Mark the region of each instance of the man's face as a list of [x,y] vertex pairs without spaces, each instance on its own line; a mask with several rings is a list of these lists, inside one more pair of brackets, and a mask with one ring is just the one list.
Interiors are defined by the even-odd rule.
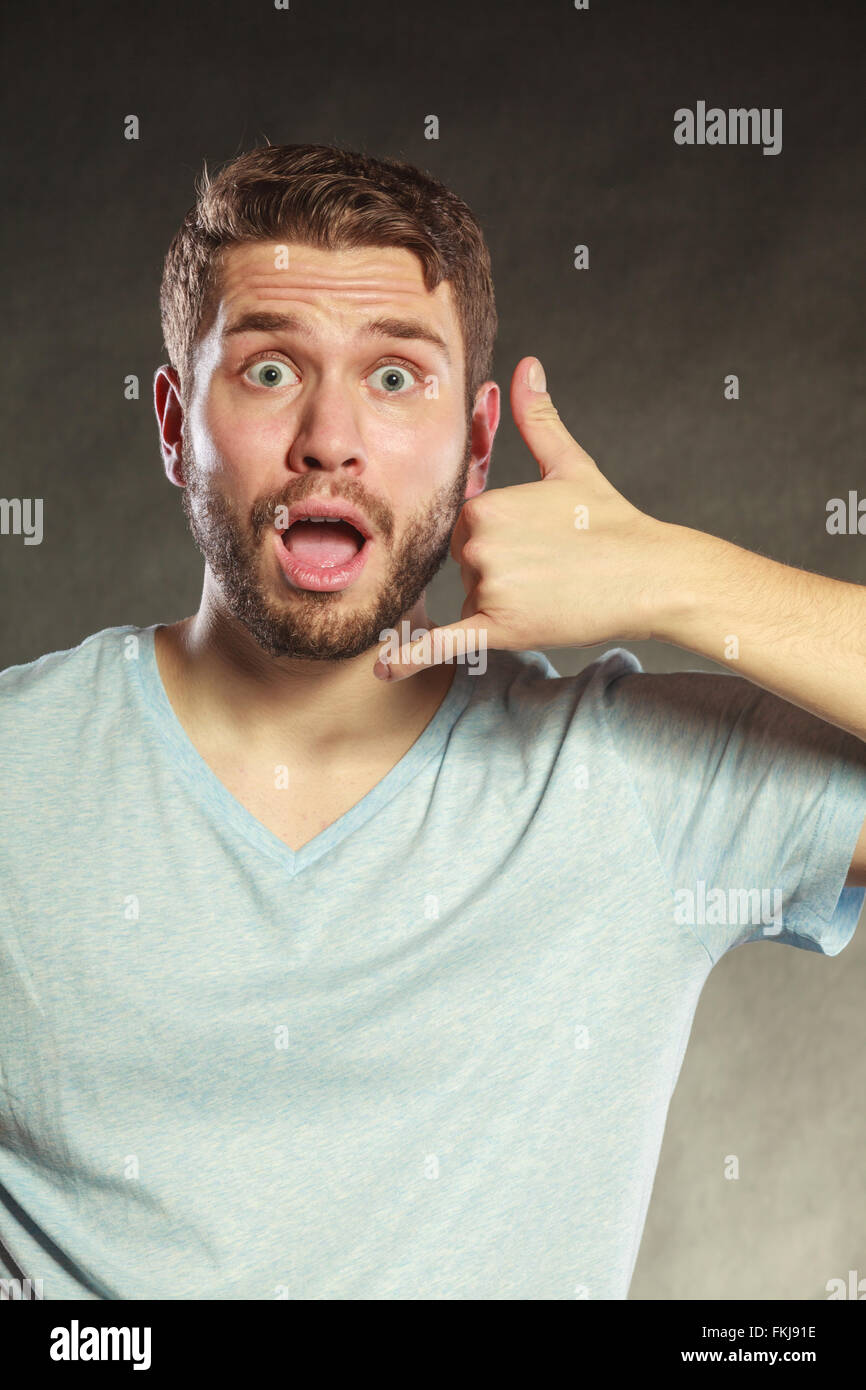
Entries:
[[[474,456],[466,408],[462,335],[447,281],[428,293],[418,258],[401,248],[367,248],[330,252],[290,243],[280,262],[276,242],[234,246],[224,255],[216,317],[197,345],[194,389],[183,422],[184,509],[194,536],[229,611],[270,655],[333,660],[366,653],[413,608],[448,554],[451,534],[463,501],[483,490],[488,459]],[[290,508],[313,508],[321,498],[353,507],[369,538],[340,522],[287,522]],[[496,407],[486,454],[499,418]]]

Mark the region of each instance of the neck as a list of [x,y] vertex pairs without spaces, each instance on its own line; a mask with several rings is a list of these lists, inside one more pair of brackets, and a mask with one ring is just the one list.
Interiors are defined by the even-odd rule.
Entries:
[[[416,726],[419,734],[448,692],[455,671],[452,665],[433,666],[397,683],[380,682],[372,673],[379,645],[357,657],[333,662],[267,656],[244,626],[204,594],[198,613],[176,624],[156,629],[156,646],[159,669],[169,699],[182,723],[206,732],[210,738],[228,747],[240,744],[249,752],[276,749],[316,763],[334,762],[390,742],[403,744]],[[432,628],[423,597],[405,616],[411,630]]]

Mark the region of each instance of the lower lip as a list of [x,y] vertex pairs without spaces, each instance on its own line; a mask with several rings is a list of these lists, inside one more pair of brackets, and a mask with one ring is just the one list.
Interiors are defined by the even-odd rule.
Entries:
[[317,566],[297,559],[283,543],[281,532],[274,532],[278,563],[285,577],[291,586],[300,589],[325,592],[341,590],[355,581],[366,565],[372,543],[367,539],[349,564],[341,567]]

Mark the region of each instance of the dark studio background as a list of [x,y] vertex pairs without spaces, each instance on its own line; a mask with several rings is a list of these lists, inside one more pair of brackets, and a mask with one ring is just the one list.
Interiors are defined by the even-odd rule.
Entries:
[[[657,517],[710,532],[799,567],[866,583],[866,538],[826,533],[828,499],[866,492],[862,281],[864,212],[861,6],[854,4],[592,2],[585,13],[566,0],[405,5],[296,0],[283,12],[265,0],[126,5],[99,3],[16,7],[6,21],[5,445],[1,495],[44,499],[43,544],[0,536],[0,668],[32,660],[113,624],[171,622],[196,610],[203,564],[186,530],[178,493],[163,476],[151,396],[153,371],[164,360],[157,300],[162,261],[205,157],[211,167],[258,143],[326,142],[413,161],[451,185],[479,215],[492,252],[500,325],[494,373],[504,397],[490,486],[531,481],[538,472],[510,417],[507,385],[520,356],[538,354],[563,421],[624,496]],[[674,1100],[631,1296],[638,1299],[826,1298],[826,1280],[865,1268],[862,1086],[866,948],[864,925],[835,960],[765,942],[725,957],[707,981]],[[783,108],[783,151],[766,157],[759,146],[678,147],[673,138],[675,108],[707,106]],[[670,646],[628,643],[648,670],[721,669]],[[451,560],[429,593],[435,620],[458,618],[463,593]],[[576,672],[604,648],[548,653],[562,674]],[[575,244],[589,244],[590,270],[573,269]],[[740,1156],[740,1180],[723,1179],[724,1157]],[[140,117],[140,140],[124,140],[124,117]],[[124,377],[139,376],[140,400],[124,400]],[[740,400],[724,399],[726,374],[739,375]],[[439,116],[439,141],[424,139],[424,118]]]

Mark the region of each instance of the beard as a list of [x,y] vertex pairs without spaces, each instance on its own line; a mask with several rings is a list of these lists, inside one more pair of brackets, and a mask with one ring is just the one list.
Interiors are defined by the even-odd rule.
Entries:
[[[317,471],[306,474],[277,494],[256,500],[246,518],[199,469],[188,441],[183,446],[184,487],[181,498],[190,531],[217,584],[227,609],[269,656],[332,661],[356,657],[380,645],[383,629],[397,629],[400,620],[414,607],[448,555],[452,533],[462,507],[471,454],[471,434],[467,424],[464,457],[456,478],[439,489],[410,517],[395,548],[391,548],[395,530],[393,512],[355,479],[341,478],[338,490],[331,493],[331,479]],[[340,497],[359,508],[373,525],[375,546],[388,548],[391,557],[377,593],[358,608],[350,590],[325,592],[290,588],[281,572],[273,565],[283,595],[271,594],[273,583],[263,579],[268,547],[260,542],[264,533],[273,529],[275,507],[304,501],[312,495]]]

